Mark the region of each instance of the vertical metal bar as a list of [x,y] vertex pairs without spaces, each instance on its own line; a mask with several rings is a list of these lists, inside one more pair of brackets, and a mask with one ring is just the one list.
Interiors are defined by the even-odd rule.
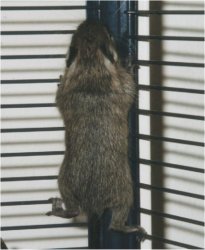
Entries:
[[[157,192],[153,189],[151,192],[151,206],[153,211],[164,212],[164,192]],[[151,140],[151,160],[157,160],[163,163],[163,151],[164,153],[163,145],[163,141],[155,141]],[[151,169],[151,183],[153,186],[164,187],[164,168],[162,167],[157,169],[152,166]],[[163,137],[163,127],[164,129],[163,121],[163,117],[150,116],[150,120],[151,130],[151,135],[158,135]],[[163,77],[162,66],[152,65],[150,67],[150,81],[152,85],[159,84],[163,85]],[[150,31],[151,35],[153,34],[162,35],[162,15],[150,15]],[[152,110],[157,110],[163,113],[163,92],[159,91],[159,92],[150,94],[150,105]],[[152,234],[164,237],[164,219],[162,216],[161,218],[154,216],[151,217],[152,223]],[[162,43],[152,40],[150,43],[150,60],[162,60]],[[163,5],[162,1],[150,1],[150,11],[156,10],[161,11]],[[164,249],[164,241],[152,241],[152,248],[157,249]]]
[[100,239],[99,241],[100,237],[100,221],[98,221],[98,219],[94,214],[93,216],[88,218],[88,248],[91,249],[99,249],[101,248]]
[[[138,106],[138,99],[136,99],[130,111],[129,119],[130,133],[130,137],[129,148],[132,174],[134,186],[134,206],[131,212],[131,216],[132,224],[140,225],[140,190],[139,186],[140,180],[140,168],[139,157],[140,159],[139,150],[139,141],[138,137],[139,131],[139,115],[137,114]],[[127,32],[129,37],[133,37],[134,34],[138,36],[138,16],[134,14],[138,9],[138,1],[127,1],[127,13],[128,11],[127,20]],[[138,46],[137,39],[129,38],[128,41],[128,65],[132,67],[136,59],[138,59]],[[135,83],[138,84],[138,67],[135,66],[133,69]],[[135,248],[141,249],[140,242],[136,242]],[[136,85],[136,91],[138,89]]]
[[[131,38],[127,38],[129,34],[131,37],[137,33],[136,17],[133,12],[136,10],[137,5],[137,1],[126,0],[128,1],[100,1],[100,19],[110,30],[116,41],[117,45],[122,61],[127,62],[130,66],[135,61],[137,50],[135,39]],[[135,249],[140,247],[136,240],[136,234],[126,234],[112,231],[108,229],[111,218],[111,212],[106,210],[102,217],[99,220],[93,217],[89,219],[89,248],[91,249],[95,248],[114,249]],[[139,181],[139,148],[138,143],[136,140],[136,134],[138,134],[138,120],[136,112],[138,105],[136,101],[131,109],[129,119],[130,134],[129,139],[129,144],[130,162],[134,185],[134,193],[135,197],[134,202],[134,208],[130,213],[128,221],[129,224],[140,224],[139,213],[139,188],[137,184]],[[90,18],[91,16],[96,20],[99,15],[91,13],[86,16]],[[97,4],[93,0],[91,4],[88,0],[89,6]],[[134,70],[135,76],[135,80],[137,80],[137,69]],[[127,14],[128,10],[131,13]]]
[[101,16],[101,20],[110,30],[116,42],[118,52],[123,62],[126,57],[127,59],[128,51],[128,47],[127,40],[128,42],[127,35],[127,16],[125,13],[127,10],[127,1],[102,1],[100,6],[102,15]]
[[99,5],[100,7],[100,1],[98,0],[93,1],[91,0],[87,0],[86,6],[87,6],[86,18],[89,19],[93,20],[97,20],[100,19],[100,10]]

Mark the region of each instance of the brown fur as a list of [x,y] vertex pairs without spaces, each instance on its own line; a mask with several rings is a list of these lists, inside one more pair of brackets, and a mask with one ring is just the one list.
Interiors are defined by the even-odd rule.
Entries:
[[56,101],[63,118],[65,126],[65,138],[66,150],[64,160],[60,170],[58,179],[59,189],[67,210],[73,211],[81,208],[90,215],[95,213],[101,215],[105,209],[112,209],[112,217],[111,228],[121,228],[125,225],[130,208],[133,202],[133,189],[129,163],[128,162],[128,112],[133,102],[135,92],[133,79],[127,71],[121,67],[117,55],[114,43],[105,27],[97,22],[84,21],[78,28],[72,39],[67,67],[63,76],[57,92]]

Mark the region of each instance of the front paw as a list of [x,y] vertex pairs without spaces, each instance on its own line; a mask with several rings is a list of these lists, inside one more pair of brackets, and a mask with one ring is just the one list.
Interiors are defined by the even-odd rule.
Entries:
[[60,75],[59,80],[60,78],[60,84],[62,84],[64,79],[63,75]]

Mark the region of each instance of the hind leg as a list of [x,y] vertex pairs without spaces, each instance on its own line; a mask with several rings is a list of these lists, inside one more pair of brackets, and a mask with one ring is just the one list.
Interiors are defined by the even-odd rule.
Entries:
[[125,206],[117,206],[119,207],[114,207],[112,210],[112,218],[111,223],[109,229],[115,230],[116,231],[120,231],[126,233],[137,233],[137,239],[140,241],[144,240],[146,233],[146,232],[142,227],[135,225],[134,226],[126,225],[126,223],[128,216],[130,208]]
[[128,229],[126,225],[125,226],[128,216],[129,212],[129,208],[124,206],[118,206],[113,208],[112,209],[112,218],[111,223],[109,228],[114,230],[119,231],[127,232]]
[[[78,202],[76,200],[73,196],[71,192],[69,191],[62,195],[62,199],[60,198],[53,198],[49,199],[52,203],[52,211],[48,212],[49,213],[45,214],[49,216],[52,215],[64,218],[72,218],[80,214]],[[66,209],[63,208],[63,204],[64,202],[65,206]]]

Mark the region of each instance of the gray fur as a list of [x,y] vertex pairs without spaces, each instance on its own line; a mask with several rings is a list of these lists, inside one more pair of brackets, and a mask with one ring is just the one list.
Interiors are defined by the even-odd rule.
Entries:
[[120,65],[114,43],[108,32],[104,26],[97,22],[91,22],[85,21],[78,28],[73,36],[70,48],[70,53],[74,52],[73,58],[68,59],[69,62],[57,91],[56,102],[65,124],[65,140],[66,150],[64,158],[59,174],[58,181],[59,189],[67,210],[73,211],[81,208],[90,215],[94,214],[102,215],[103,211],[108,208],[112,210],[112,220],[110,228],[117,229],[123,229],[125,225],[129,211],[133,203],[133,188],[132,181],[128,159],[128,112],[133,102],[135,93],[134,88],[134,81],[128,72]]

